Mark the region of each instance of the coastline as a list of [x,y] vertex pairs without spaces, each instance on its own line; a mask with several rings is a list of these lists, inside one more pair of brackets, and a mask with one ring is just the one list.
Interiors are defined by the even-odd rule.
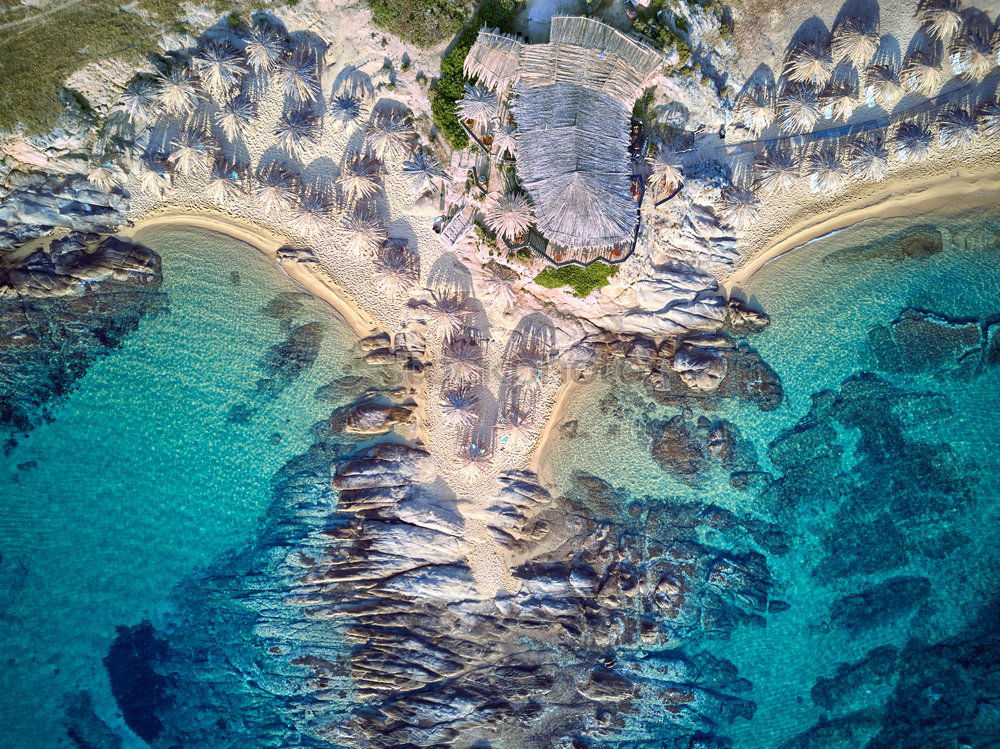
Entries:
[[963,197],[962,208],[968,209],[980,205],[1000,205],[1000,177],[995,170],[973,171],[959,168],[943,179],[938,174],[922,180],[893,180],[882,190],[848,204],[817,212],[795,224],[772,240],[760,251],[752,255],[730,275],[720,280],[721,285],[731,294],[748,283],[763,267],[812,242],[862,222],[881,219],[902,218],[919,215],[922,209],[939,210],[950,198]]
[[582,383],[574,379],[575,373],[568,371],[564,380],[557,391],[550,412],[529,459],[528,469],[536,475],[540,484],[547,488],[553,488],[552,478],[548,470],[548,464],[543,462],[543,457],[564,417],[569,404],[579,389]]
[[131,238],[148,229],[167,226],[200,228],[226,235],[253,247],[274,262],[284,274],[308,293],[329,305],[348,324],[359,340],[385,328],[355,301],[346,290],[307,266],[296,261],[281,262],[277,254],[278,249],[288,244],[287,238],[275,232],[240,222],[225,214],[196,210],[184,209],[167,211],[148,215],[117,232],[122,236]]

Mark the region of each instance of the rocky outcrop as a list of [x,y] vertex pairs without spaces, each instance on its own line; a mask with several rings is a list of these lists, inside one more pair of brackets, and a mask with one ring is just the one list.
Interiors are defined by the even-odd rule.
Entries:
[[832,604],[830,612],[831,624],[855,633],[885,624],[912,611],[927,599],[931,591],[930,581],[926,577],[908,576],[900,576],[889,579],[856,593],[841,597]]
[[831,678],[818,678],[811,691],[812,702],[828,711],[878,699],[880,691],[884,699],[895,675],[899,659],[899,649],[888,644],[872,649],[862,658],[856,662],[839,664]]
[[407,424],[412,421],[414,410],[412,406],[402,405],[387,405],[372,403],[363,403],[352,407],[346,417],[344,424],[344,430],[349,433],[369,435],[385,434],[398,425]]

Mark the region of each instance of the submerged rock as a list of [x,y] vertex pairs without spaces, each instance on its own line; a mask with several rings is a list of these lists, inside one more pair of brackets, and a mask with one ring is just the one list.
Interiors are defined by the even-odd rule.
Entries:
[[980,372],[985,359],[989,358],[989,343],[984,324],[974,319],[955,320],[931,311],[907,308],[888,326],[879,326],[869,331],[869,344],[875,366],[888,373],[907,373],[930,372],[944,376],[971,377]]
[[911,612],[928,598],[931,592],[931,584],[927,578],[915,576],[901,576],[891,578],[854,594],[847,595],[835,600],[830,609],[830,620],[832,625],[856,633],[889,623],[895,619]]
[[828,254],[823,259],[824,264],[841,264],[871,261],[881,259],[897,262],[909,260],[923,260],[943,251],[943,236],[940,229],[933,225],[918,225],[869,242],[862,246],[844,248]]
[[886,688],[890,686],[896,673],[899,656],[899,651],[895,646],[887,645],[872,649],[857,662],[839,664],[831,678],[818,678],[811,691],[812,700],[817,706],[829,711],[838,708],[872,702],[887,696]]
[[159,737],[164,728],[161,716],[170,703],[169,680],[155,670],[154,665],[167,660],[167,642],[159,638],[149,620],[132,627],[118,627],[116,637],[104,659],[114,697],[129,728],[147,743],[152,743]]
[[704,467],[706,460],[703,446],[695,433],[685,422],[682,416],[675,416],[660,426],[652,446],[652,456],[663,469],[683,477],[690,477],[699,473]]

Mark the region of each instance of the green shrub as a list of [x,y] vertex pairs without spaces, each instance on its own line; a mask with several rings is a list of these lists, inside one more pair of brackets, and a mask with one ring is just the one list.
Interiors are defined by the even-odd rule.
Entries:
[[463,28],[447,54],[442,58],[440,75],[430,92],[432,117],[437,129],[453,149],[460,150],[468,146],[469,140],[456,115],[455,106],[464,94],[464,83],[463,66],[465,58],[475,42],[478,32],[483,26],[496,27],[507,31],[520,6],[518,0],[486,0]]
[[534,280],[537,284],[550,289],[565,286],[571,287],[574,295],[578,297],[585,297],[595,290],[607,286],[610,282],[610,278],[617,274],[619,267],[600,262],[596,262],[586,267],[571,265],[547,268],[537,275]]
[[375,25],[405,40],[423,47],[431,47],[451,37],[460,29],[472,10],[473,0],[365,0],[372,12]]

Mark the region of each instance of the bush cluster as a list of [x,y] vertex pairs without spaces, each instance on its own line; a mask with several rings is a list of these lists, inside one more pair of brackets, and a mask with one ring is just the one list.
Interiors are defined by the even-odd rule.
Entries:
[[617,274],[619,270],[618,266],[614,266],[603,262],[597,262],[585,267],[574,265],[547,268],[537,275],[533,281],[548,289],[569,286],[577,297],[585,297],[595,290],[607,286],[610,282],[610,278]]

